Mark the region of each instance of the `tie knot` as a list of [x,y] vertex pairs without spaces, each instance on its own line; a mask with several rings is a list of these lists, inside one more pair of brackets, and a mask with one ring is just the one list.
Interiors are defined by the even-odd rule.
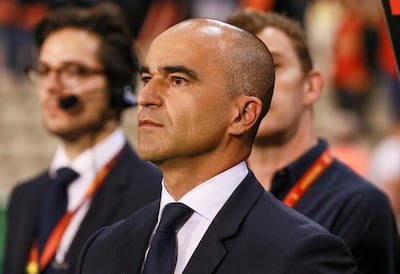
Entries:
[[65,167],[58,169],[56,172],[57,176],[56,177],[56,181],[58,185],[59,186],[65,187],[67,186],[78,177],[79,177],[79,174],[72,169],[70,168]]
[[177,232],[190,217],[193,213],[193,209],[187,206],[182,203],[169,203],[164,207],[160,222],[157,231],[168,232]]

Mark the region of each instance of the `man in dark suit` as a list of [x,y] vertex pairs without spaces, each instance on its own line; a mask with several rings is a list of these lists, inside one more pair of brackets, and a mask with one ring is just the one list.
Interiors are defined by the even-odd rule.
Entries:
[[[49,169],[36,177],[17,186],[12,193],[8,209],[7,236],[6,242],[4,273],[10,274],[31,273],[74,273],[79,253],[84,243],[92,233],[101,227],[110,224],[128,216],[141,207],[160,196],[161,186],[161,172],[153,165],[140,159],[128,143],[120,126],[122,111],[128,107],[135,105],[133,93],[137,68],[137,59],[131,49],[132,43],[129,30],[122,18],[120,10],[113,4],[102,4],[89,9],[79,8],[66,8],[52,12],[38,24],[35,33],[39,48],[38,64],[29,69],[28,75],[38,85],[44,125],[49,132],[61,140]],[[58,177],[59,170],[66,167],[73,169],[68,171],[72,176],[59,193],[55,189],[62,184]],[[62,199],[64,208],[55,214],[52,209],[58,208]]]
[[[90,274],[113,273],[197,273],[201,274],[216,273],[297,273],[353,273],[355,266],[352,256],[343,242],[312,221],[286,206],[264,190],[262,186],[247,168],[245,161],[249,155],[259,123],[268,110],[274,85],[274,66],[270,52],[256,36],[220,21],[208,19],[190,19],[174,26],[164,32],[153,41],[145,59],[141,74],[144,85],[138,96],[138,151],[140,156],[158,165],[164,174],[161,199],[150,204],[123,221],[100,230],[88,241],[81,254],[78,273]],[[175,226],[173,220],[165,221],[171,213],[171,207],[185,208],[188,219]],[[174,239],[169,242],[161,241],[171,235],[177,238],[177,246],[173,248]],[[176,249],[178,254],[168,262],[163,259]],[[164,250],[170,243],[172,248],[168,253]],[[174,270],[164,271],[161,266]]]
[[[298,22],[283,15],[271,12],[265,12],[249,9],[243,9],[236,12],[228,18],[228,22],[258,36],[270,49],[277,69],[274,93],[269,113],[261,123],[253,147],[252,152],[247,162],[261,184],[276,197],[303,214],[320,224],[333,234],[343,239],[351,251],[357,263],[357,273],[362,274],[384,273],[389,274],[399,273],[400,253],[400,242],[392,211],[385,195],[333,156],[335,149],[329,146],[327,141],[317,137],[315,130],[313,107],[318,101],[322,93],[324,79],[321,73],[314,67],[307,45],[305,33]],[[298,191],[300,185],[307,185],[306,191]],[[295,201],[290,197],[296,195]]]

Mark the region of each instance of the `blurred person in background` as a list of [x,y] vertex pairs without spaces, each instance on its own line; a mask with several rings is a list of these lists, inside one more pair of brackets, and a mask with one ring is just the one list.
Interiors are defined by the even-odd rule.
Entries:
[[[125,17],[130,29],[132,39],[137,40],[141,32],[147,31],[159,33],[166,28],[177,22],[177,21],[170,18],[170,7],[172,6],[172,13],[184,9],[184,4],[185,0],[136,0],[134,1],[126,0],[27,0],[0,0],[0,49],[2,52],[0,58],[2,62],[5,79],[8,78],[18,80],[23,76],[23,70],[36,59],[37,53],[34,45],[33,28],[48,12],[59,8],[72,7],[89,7],[97,4],[101,2],[112,2],[120,6],[122,12]],[[147,32],[147,36],[155,37]]]
[[[136,45],[139,50],[141,56],[144,56],[150,43],[156,36],[169,27],[182,20],[189,18],[208,18],[224,20],[239,7],[250,7],[261,10],[272,10],[284,13],[303,21],[306,8],[311,0],[223,0],[153,0],[144,19],[143,24],[138,34]],[[122,2],[122,6],[127,5],[123,2],[137,2],[126,0],[114,0],[118,2]],[[90,0],[74,0],[77,1],[92,1]]]
[[387,195],[395,214],[399,229],[400,221],[400,118],[399,118],[390,132],[376,144],[373,147],[368,165],[367,176],[371,181]]
[[224,20],[235,10],[236,10],[238,6],[242,1],[238,0],[188,0],[189,4],[188,15],[189,18],[203,17],[215,19]]
[[4,76],[9,77],[11,80],[20,81],[23,76],[24,69],[33,62],[36,56],[32,31],[33,27],[41,20],[48,10],[47,5],[45,0],[0,0],[0,46],[3,50],[1,58],[3,62]]
[[35,80],[38,86],[43,122],[49,133],[59,138],[60,142],[49,168],[31,180],[18,184],[12,193],[8,210],[4,273],[75,273],[76,261],[82,245],[92,233],[101,227],[110,224],[127,216],[147,203],[159,197],[161,173],[155,166],[140,159],[129,144],[120,126],[122,113],[126,108],[136,105],[133,93],[138,66],[136,57],[132,49],[132,41],[129,29],[118,7],[108,2],[91,8],[66,7],[52,12],[36,26],[35,35],[39,48],[38,62],[27,71],[30,80]]
[[[149,45],[154,38],[163,31],[169,27],[186,18],[187,18],[188,14],[189,5],[188,0],[153,0],[151,5],[149,7],[147,13],[139,30],[138,29],[137,38],[135,41],[135,45],[139,53],[139,57],[143,57],[145,55]],[[135,1],[126,0],[123,2],[133,2]]]
[[[101,2],[111,2],[116,4],[120,6],[122,12],[125,16],[128,25],[130,29],[132,39],[136,40],[143,25],[143,23],[150,12],[149,9],[161,0],[137,0],[133,1],[129,0],[46,0],[47,5],[50,10],[72,6],[85,7],[89,7],[97,4]],[[154,16],[153,21],[163,20],[160,18]],[[171,0],[167,0],[163,2],[168,2]]]
[[342,238],[350,249],[357,263],[359,273],[377,273],[394,274],[400,272],[400,242],[391,208],[385,195],[334,157],[330,147],[325,140],[317,137],[314,129],[313,106],[320,98],[323,86],[323,77],[319,71],[313,68],[313,63],[309,52],[305,33],[298,22],[276,13],[266,13],[249,9],[236,11],[227,21],[256,35],[266,44],[272,53],[276,70],[276,81],[270,111],[261,123],[248,163],[249,167],[267,190],[288,205],[325,227],[333,234]]
[[239,6],[242,8],[250,8],[259,10],[264,11],[273,11],[284,15],[291,18],[299,21],[303,25],[305,21],[305,16],[306,10],[309,4],[315,0],[239,0]]
[[372,133],[373,129],[368,114],[369,114],[368,107],[374,91],[377,87],[379,79],[378,75],[380,70],[378,59],[379,45],[379,26],[381,18],[380,2],[376,0],[341,0],[341,15],[338,20],[336,29],[334,34],[332,64],[332,80],[333,96],[336,106],[341,110],[352,112],[356,115],[360,123],[362,132],[368,134]]
[[379,66],[381,70],[383,88],[386,88],[387,92],[386,101],[386,105],[389,105],[389,117],[394,128],[397,128],[399,120],[400,114],[400,82],[399,73],[394,53],[394,50],[389,33],[389,31],[385,21],[384,14],[380,8],[379,11],[381,16],[378,27],[379,42],[378,55],[378,60]]

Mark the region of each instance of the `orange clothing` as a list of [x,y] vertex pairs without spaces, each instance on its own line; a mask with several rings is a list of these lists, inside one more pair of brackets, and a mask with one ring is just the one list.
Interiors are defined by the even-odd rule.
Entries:
[[242,7],[247,7],[265,11],[272,10],[273,7],[275,3],[275,0],[241,0],[239,6]]
[[349,11],[340,21],[336,36],[334,47],[334,56],[333,60],[334,64],[333,80],[334,86],[338,89],[343,88],[356,94],[366,92],[371,85],[372,76],[367,63],[363,37],[364,25],[361,19]]

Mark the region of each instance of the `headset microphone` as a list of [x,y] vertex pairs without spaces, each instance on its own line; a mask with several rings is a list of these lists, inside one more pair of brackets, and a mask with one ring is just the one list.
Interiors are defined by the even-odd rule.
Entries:
[[78,97],[74,95],[70,95],[65,97],[61,99],[60,99],[58,103],[61,108],[66,110],[71,108],[76,105],[79,101]]
[[[110,103],[111,107],[122,110],[129,107],[137,106],[137,99],[131,87],[130,86],[126,86],[122,88],[109,88],[110,99]],[[65,110],[68,110],[80,103],[79,97],[75,95],[69,95],[60,99],[58,102],[59,107]]]

